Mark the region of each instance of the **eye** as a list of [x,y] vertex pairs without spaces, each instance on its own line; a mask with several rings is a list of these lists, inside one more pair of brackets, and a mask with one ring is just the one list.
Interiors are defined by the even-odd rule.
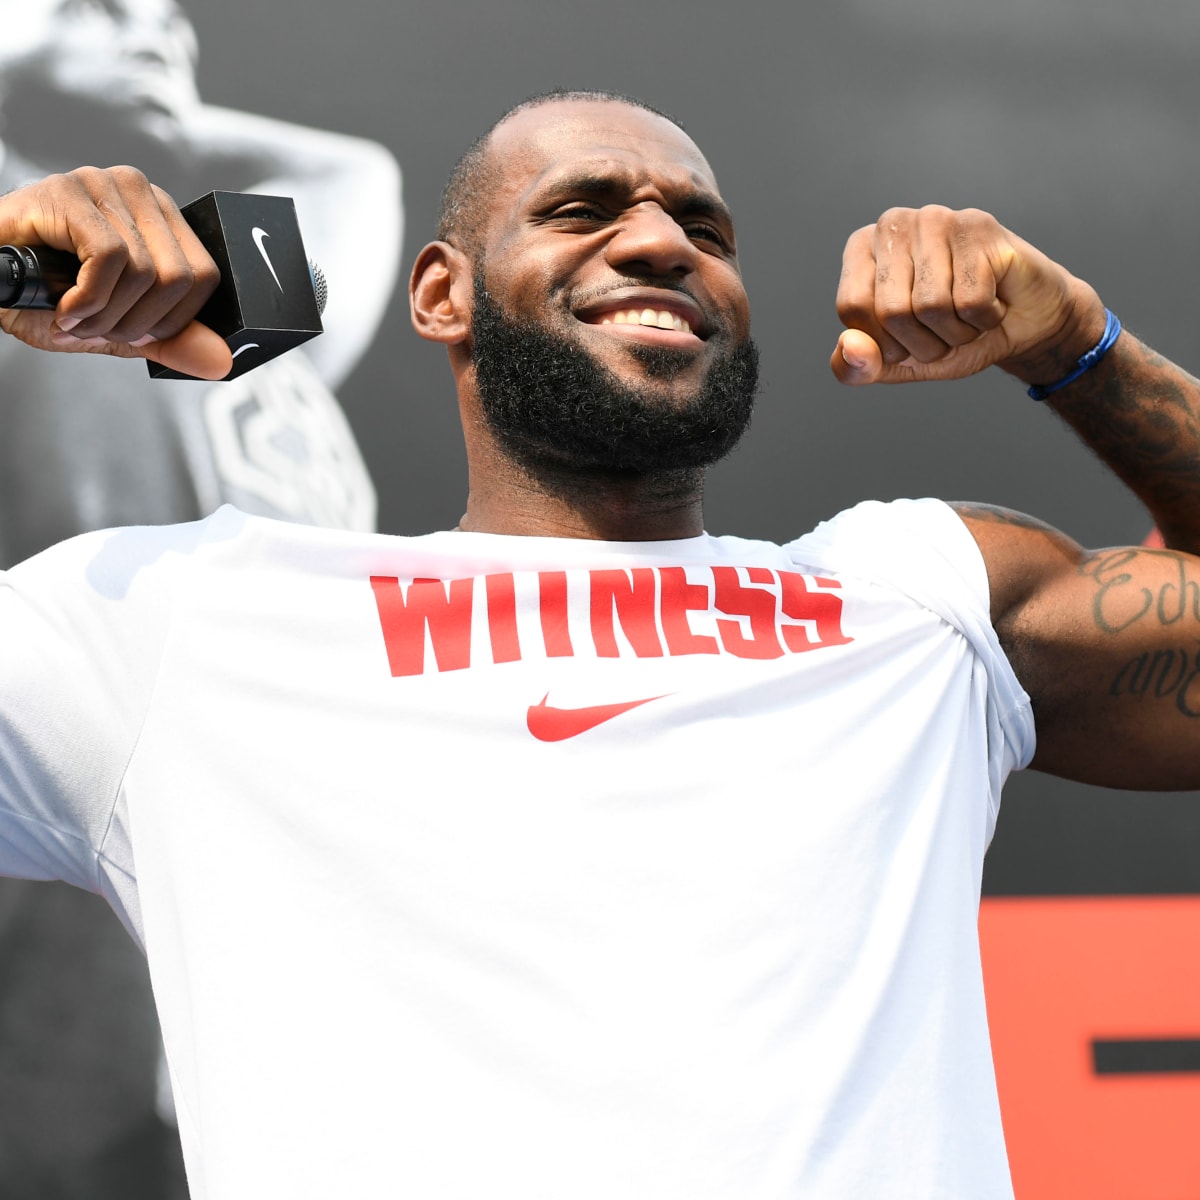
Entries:
[[551,215],[554,220],[579,223],[598,223],[610,220],[612,216],[595,204],[587,202],[573,202],[555,210]]
[[714,226],[704,223],[688,223],[683,226],[687,234],[691,238],[709,241],[724,250],[730,249],[728,243],[721,231]]

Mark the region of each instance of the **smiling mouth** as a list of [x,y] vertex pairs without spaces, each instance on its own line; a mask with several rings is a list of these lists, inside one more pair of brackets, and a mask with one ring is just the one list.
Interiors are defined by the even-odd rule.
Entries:
[[665,309],[655,309],[647,307],[614,311],[603,314],[596,323],[602,325],[631,325],[690,333],[692,329],[688,320],[678,314]]

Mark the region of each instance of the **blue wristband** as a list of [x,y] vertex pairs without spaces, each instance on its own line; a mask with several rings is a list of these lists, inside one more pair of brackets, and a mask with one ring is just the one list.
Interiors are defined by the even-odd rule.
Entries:
[[1080,357],[1074,370],[1062,379],[1050,385],[1035,385],[1028,388],[1028,394],[1034,401],[1043,401],[1050,395],[1072,383],[1099,362],[1116,341],[1122,329],[1120,321],[1111,311],[1106,308],[1106,325],[1101,339],[1095,346]]

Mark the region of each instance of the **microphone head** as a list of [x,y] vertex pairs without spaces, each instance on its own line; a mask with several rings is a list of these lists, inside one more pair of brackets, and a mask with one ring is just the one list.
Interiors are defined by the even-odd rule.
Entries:
[[322,270],[313,260],[309,259],[308,265],[313,285],[316,302],[319,314],[323,314],[326,306],[328,289],[326,280]]

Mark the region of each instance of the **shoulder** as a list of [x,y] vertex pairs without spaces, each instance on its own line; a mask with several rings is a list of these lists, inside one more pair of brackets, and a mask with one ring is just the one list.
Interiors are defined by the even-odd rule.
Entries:
[[962,519],[948,504],[936,498],[894,500],[890,502],[866,501],[845,510],[785,548],[799,568],[846,579],[852,576],[868,584],[899,592],[963,632],[976,645],[990,647],[995,640],[992,632],[988,570],[978,545]]
[[1005,507],[975,502],[951,502],[948,506],[960,519],[978,546],[988,575],[991,616],[998,629],[1013,619],[1044,586],[1055,578],[1076,573],[1086,553],[1076,541],[1054,527],[1036,518]]
[[812,531],[784,547],[795,560],[873,580],[892,576],[932,578],[948,571],[963,578],[969,587],[986,592],[988,584],[977,544],[953,509],[943,501],[933,498],[862,501],[816,526]]
[[154,581],[177,576],[182,566],[191,561],[208,545],[225,543],[238,538],[250,518],[228,504],[202,520],[176,524],[117,527],[83,533],[57,543],[0,574],[0,582],[26,590],[54,591],[70,589],[74,583],[85,583],[89,592],[112,599],[122,598],[134,588],[144,589]]

